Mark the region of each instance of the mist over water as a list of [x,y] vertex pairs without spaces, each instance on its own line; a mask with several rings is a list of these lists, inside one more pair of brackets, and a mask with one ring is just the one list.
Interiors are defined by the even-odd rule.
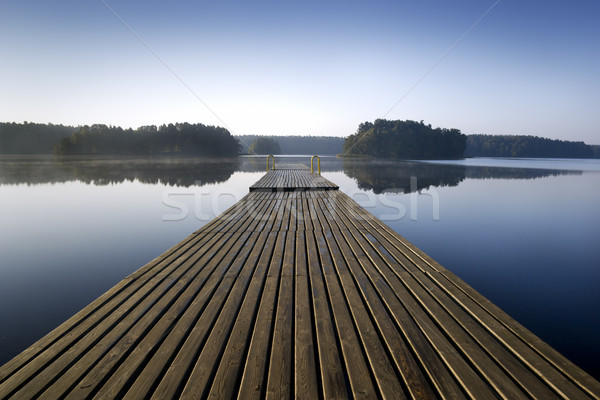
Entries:
[[[600,160],[469,159],[460,161],[419,162],[321,157],[322,174],[367,209],[581,367],[599,378],[600,328],[597,309],[600,296]],[[265,157],[243,157],[228,159],[113,157],[62,158],[39,156],[2,156],[0,166],[0,364],[7,361],[137,269],[159,255],[241,199],[266,168]],[[311,164],[308,157],[277,157],[277,164]]]

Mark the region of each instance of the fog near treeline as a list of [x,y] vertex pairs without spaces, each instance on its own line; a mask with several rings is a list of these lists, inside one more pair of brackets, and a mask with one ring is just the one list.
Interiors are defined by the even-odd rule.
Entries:
[[440,159],[470,157],[501,157],[600,158],[600,146],[577,142],[522,135],[464,135],[458,129],[434,128],[424,122],[376,120],[361,123],[355,132],[347,137],[290,135],[284,136],[260,135],[245,135],[233,136],[226,128],[196,124],[182,123],[144,126],[134,129],[99,124],[74,127],[63,125],[31,123],[0,123],[0,154],[115,155],[171,155],[234,156],[238,154],[307,154],[361,156],[404,159]]

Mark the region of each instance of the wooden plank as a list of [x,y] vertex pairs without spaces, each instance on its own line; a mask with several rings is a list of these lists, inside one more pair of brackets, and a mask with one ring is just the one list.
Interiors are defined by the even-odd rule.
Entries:
[[320,231],[315,231],[315,237],[323,275],[325,279],[328,295],[342,352],[342,355],[353,397],[368,398],[374,398],[378,396],[378,392],[371,381],[370,372],[363,354],[362,347],[343,296],[334,266],[324,237],[331,232],[324,234]]
[[320,378],[324,398],[339,399],[343,399],[348,398],[348,393],[346,387],[346,378],[339,351],[329,303],[323,279],[317,248],[313,231],[306,231],[306,242],[308,261],[308,271],[310,279],[310,283],[312,302],[312,308],[314,311],[314,321],[316,333],[316,341],[319,364]]
[[255,275],[250,283],[248,291],[225,350],[209,392],[207,397],[223,399],[235,397],[239,389],[237,384],[241,378],[252,332],[256,325],[258,308],[261,303],[259,298],[265,295],[264,289],[267,269],[270,267],[274,245],[278,235],[274,232],[264,232],[260,234],[267,237],[263,250],[261,254],[255,271]]
[[307,198],[303,196],[301,197],[302,207],[302,218],[304,225],[304,229],[307,230],[314,230],[312,215],[309,208],[309,203]]
[[[173,398],[179,395],[180,387],[185,384],[191,372],[197,357],[202,350],[210,333],[236,282],[238,275],[242,272],[247,275],[248,271],[246,260],[255,247],[258,236],[257,232],[245,233],[246,239],[239,244],[240,251],[231,262],[218,264],[222,271],[222,275],[218,277],[219,281],[214,282],[216,289],[213,293],[207,294],[206,306],[201,313],[196,313],[197,320],[191,330],[187,331],[185,336],[181,337],[179,332],[171,332],[169,336],[174,335],[174,341],[178,343],[183,342],[175,353],[172,348],[166,349],[167,354],[166,358],[172,360],[153,393],[154,398]],[[124,398],[140,398],[134,389],[148,390],[135,384],[143,382],[144,374],[143,372]],[[154,385],[157,380],[158,376],[150,380],[150,384]],[[165,357],[159,350],[159,358]],[[147,367],[151,365],[150,362],[145,370],[153,371]]]
[[286,209],[289,213],[289,224],[287,230],[294,232],[298,229],[298,211],[297,207],[298,197],[296,193],[292,192],[288,197],[285,205]]
[[309,284],[307,251],[305,233],[299,230],[296,234],[296,255],[295,266],[296,270],[295,305],[295,325],[294,356],[295,366],[294,370],[295,374],[295,398],[311,400],[319,397],[318,365],[315,360],[315,343],[316,331],[313,322],[313,311],[311,307],[311,297]]
[[271,356],[268,371],[266,399],[272,398],[276,399],[293,397],[294,381],[292,375],[294,361],[293,340],[294,283],[295,239],[295,233],[288,232],[286,236],[285,247],[279,285],[279,290],[273,335]]
[[277,241],[275,244],[273,256],[266,260],[269,264],[269,269],[260,303],[257,319],[252,336],[241,382],[238,397],[247,399],[263,398],[266,391],[266,382],[267,366],[271,349],[274,314],[281,270],[285,245],[284,235],[280,231],[277,235]]
[[288,193],[276,193],[275,196],[277,199],[278,204],[278,208],[270,226],[266,227],[266,229],[273,230],[277,231],[286,228],[289,222],[289,213],[286,213],[286,207],[285,209],[286,200],[288,196]]
[[[379,394],[384,398],[391,399],[406,399],[403,388],[383,346],[375,328],[371,322],[371,318],[358,292],[354,281],[348,270],[347,263],[354,261],[351,253],[342,254],[335,237],[339,232],[333,231],[324,235],[327,243],[337,277],[341,284],[341,292],[336,291],[331,294],[334,296],[338,295],[346,301],[351,315],[348,316],[352,321],[359,336],[359,341],[366,355],[370,370],[370,374],[374,377]],[[356,355],[346,356],[347,364],[356,362]],[[360,352],[360,347],[351,349],[355,354]],[[365,393],[368,397],[373,394]]]
[[[254,213],[259,212],[265,207],[269,207],[269,201],[258,193],[250,193],[245,196],[237,203],[228,209],[225,213],[214,219],[202,228],[199,231],[220,231],[246,229],[252,221],[247,219],[248,214],[254,212]],[[242,228],[239,224],[246,222],[246,226]]]
[[314,192],[308,192],[301,195],[306,198],[308,202],[308,211],[312,224],[312,230],[330,230],[331,228],[326,220],[325,222],[318,205],[315,201],[316,197]]
[[[267,235],[261,235],[259,239],[255,244],[249,256],[246,260],[239,275],[235,270],[230,270],[227,274],[233,277],[237,275],[235,283],[229,292],[228,298],[222,308],[218,318],[212,326],[208,338],[196,360],[194,367],[181,394],[181,399],[205,397],[213,376],[216,371],[221,356],[242,305],[244,299],[249,288],[254,289],[250,295],[252,301],[262,285],[262,280],[267,270],[264,265],[257,262],[265,248],[264,243]],[[178,376],[182,374],[176,370],[172,368],[163,379],[167,379],[171,371]],[[232,382],[224,382],[218,386],[221,392],[226,384],[231,386]],[[258,282],[254,285],[249,285],[254,274]],[[159,386],[155,395],[159,395],[163,398],[165,392],[161,392]],[[241,342],[234,342],[231,346],[242,346]],[[169,397],[177,392],[169,391]]]
[[410,394],[412,398],[421,399],[431,399],[436,397],[418,361],[412,354],[412,349],[395,326],[392,318],[385,308],[375,289],[362,269],[358,259],[367,257],[361,253],[355,253],[350,246],[349,240],[352,240],[349,233],[343,229],[333,233],[343,254],[353,255],[349,262],[349,269],[356,283],[356,287],[361,291],[361,295],[373,318],[380,334],[398,373],[400,375],[406,389]]

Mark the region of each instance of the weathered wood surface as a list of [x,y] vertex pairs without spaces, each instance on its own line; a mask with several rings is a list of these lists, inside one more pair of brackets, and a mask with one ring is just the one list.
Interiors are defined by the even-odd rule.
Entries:
[[0,398],[98,398],[292,398],[440,398],[571,399],[600,398],[600,384],[460,280],[338,190],[319,191],[252,192],[220,216],[130,276],[0,369]]
[[250,187],[250,191],[286,191],[319,190],[337,190],[338,186],[316,173],[311,173],[309,169],[283,169],[277,166],[277,169],[270,171],[258,181]]

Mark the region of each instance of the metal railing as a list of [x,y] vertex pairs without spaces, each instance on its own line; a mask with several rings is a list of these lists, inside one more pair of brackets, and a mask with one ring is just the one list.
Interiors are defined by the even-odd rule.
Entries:
[[[267,158],[267,169],[266,167],[267,172],[270,170],[275,170],[275,159],[274,155],[268,155]],[[316,155],[315,155],[311,157],[311,173],[314,173],[314,160],[316,157],[317,161],[317,166],[319,176],[321,173],[320,157]],[[270,161],[272,158],[272,165]]]
[[311,157],[311,173],[314,173],[313,165],[313,161],[316,156],[318,163],[318,172],[319,176],[321,174],[320,157],[316,155],[315,155]]
[[270,164],[269,161],[271,157],[273,159],[272,166],[271,170],[275,170],[275,159],[274,155],[268,155],[267,158],[267,173],[269,170],[269,166]]

